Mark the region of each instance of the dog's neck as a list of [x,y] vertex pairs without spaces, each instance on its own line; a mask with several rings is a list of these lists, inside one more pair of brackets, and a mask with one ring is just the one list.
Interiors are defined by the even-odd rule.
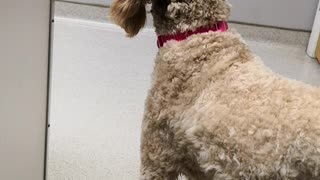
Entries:
[[225,0],[184,0],[185,2],[171,0],[171,3],[167,3],[167,1],[159,0],[155,0],[153,4],[152,11],[154,21],[154,25],[156,30],[157,35],[161,35],[174,34],[178,32],[182,32],[193,31],[200,27],[210,27],[219,21],[228,21],[230,13],[230,4]]
[[219,31],[220,32],[224,32],[228,30],[228,23],[223,21],[218,21],[214,26],[210,27],[202,27],[198,28],[194,31],[188,31],[181,33],[179,32],[175,34],[163,35],[159,35],[158,37],[157,44],[159,48],[163,47],[164,44],[168,41],[174,40],[176,41],[180,41],[184,40],[193,35],[198,34],[211,32],[215,32]]

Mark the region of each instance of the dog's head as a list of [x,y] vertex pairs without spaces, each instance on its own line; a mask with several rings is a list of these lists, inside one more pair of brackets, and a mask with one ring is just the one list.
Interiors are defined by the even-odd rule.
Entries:
[[214,23],[217,21],[227,21],[230,13],[230,4],[225,0],[116,0],[112,3],[110,15],[114,22],[122,27],[127,33],[129,37],[135,36],[144,25],[146,20],[146,3],[152,3],[152,13],[154,20],[154,25],[158,34],[174,33],[178,31],[182,32],[190,29],[194,29],[200,26],[209,25]]

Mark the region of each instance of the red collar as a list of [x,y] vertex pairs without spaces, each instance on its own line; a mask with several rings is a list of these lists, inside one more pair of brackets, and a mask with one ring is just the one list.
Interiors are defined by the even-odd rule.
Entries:
[[224,32],[228,30],[228,23],[224,21],[218,21],[217,23],[212,26],[214,27],[200,27],[195,30],[196,31],[192,31],[182,32],[184,33],[179,32],[175,34],[170,35],[159,35],[158,38],[157,44],[159,48],[163,47],[164,44],[168,41],[172,40],[181,41],[186,39],[190,36],[196,34],[205,33],[211,31],[216,32],[214,31],[219,31]]

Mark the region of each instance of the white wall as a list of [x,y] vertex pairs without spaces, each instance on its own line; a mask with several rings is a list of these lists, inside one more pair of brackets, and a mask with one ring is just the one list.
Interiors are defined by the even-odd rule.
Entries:
[[106,5],[112,4],[110,3],[114,0],[67,0],[70,1],[84,3],[91,4]]
[[268,25],[296,29],[311,30],[317,7],[319,0],[229,0],[233,7],[231,20],[250,23],[264,25]]
[[[317,6],[319,0],[229,0],[233,7],[231,20],[236,21],[263,25],[267,25],[279,27],[296,29],[307,30],[311,30]],[[110,4],[113,0],[70,0],[77,2],[97,4],[106,5]]]
[[47,92],[47,78],[49,34],[49,20],[50,0],[30,0],[26,1],[16,0],[1,0],[0,3],[0,72],[0,180],[42,180],[44,176],[45,148]]

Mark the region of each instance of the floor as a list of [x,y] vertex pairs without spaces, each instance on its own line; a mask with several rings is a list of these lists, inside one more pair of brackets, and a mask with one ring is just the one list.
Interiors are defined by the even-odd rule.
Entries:
[[[57,15],[54,27],[54,40],[52,70],[52,83],[50,117],[51,124],[49,142],[48,180],[119,180],[138,179],[140,126],[143,110],[144,100],[150,84],[150,75],[152,71],[154,57],[157,50],[155,42],[155,36],[152,29],[148,28],[134,39],[127,39],[121,30],[107,21],[94,21],[83,18],[78,19]],[[313,85],[320,86],[320,66],[317,61],[308,57],[305,53],[309,33],[250,26],[237,24],[231,24],[231,28],[236,28],[243,36],[254,52],[261,56],[265,64],[274,71],[287,77],[299,80]]]

